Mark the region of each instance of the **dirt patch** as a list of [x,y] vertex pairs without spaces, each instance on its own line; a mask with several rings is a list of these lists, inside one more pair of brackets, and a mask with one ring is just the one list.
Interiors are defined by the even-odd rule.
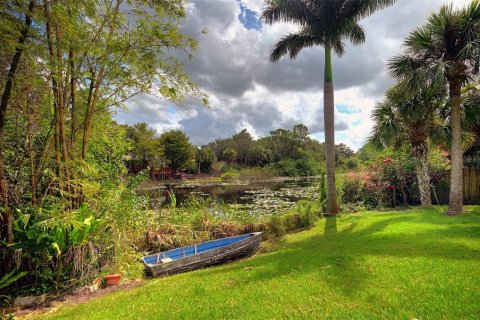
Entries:
[[[126,282],[120,285],[103,288],[93,292],[90,292],[88,286],[75,289],[73,292],[65,295],[52,297],[48,297],[46,303],[42,305],[25,308],[8,308],[4,314],[14,314],[16,317],[27,318],[49,312],[62,306],[68,305],[83,304],[88,302],[93,299],[118,291],[130,290],[130,289],[138,287],[144,284],[145,280],[137,280],[135,281]],[[0,319],[2,319],[2,315],[0,315]]]

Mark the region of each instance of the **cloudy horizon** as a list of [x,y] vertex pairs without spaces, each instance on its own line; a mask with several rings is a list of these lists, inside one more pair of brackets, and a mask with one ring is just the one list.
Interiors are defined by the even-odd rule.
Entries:
[[[291,129],[296,123],[303,123],[308,127],[312,138],[324,142],[323,125],[323,63],[324,51],[322,47],[304,49],[294,61],[286,57],[273,64],[267,59],[273,46],[283,35],[296,29],[293,25],[277,23],[271,26],[258,21],[264,4],[263,0],[192,0],[187,5],[187,17],[183,25],[183,32],[192,35],[197,35],[206,28],[208,33],[199,37],[199,48],[193,60],[186,63],[185,70],[208,96],[212,105],[208,109],[199,102],[188,98],[185,103],[178,105],[152,96],[140,95],[127,102],[128,111],[119,111],[115,118],[120,123],[132,124],[144,121],[159,133],[178,128],[186,133],[194,145],[203,145],[217,138],[229,137],[245,128],[256,138],[268,135],[270,131],[280,128]],[[436,0],[399,0],[393,6],[377,12],[360,22],[366,32],[366,42],[356,47],[347,42],[345,55],[333,59],[335,97],[335,124],[336,144],[343,143],[356,150],[364,144],[372,126],[370,115],[375,103],[381,100],[384,93],[395,82],[387,77],[385,66],[387,60],[401,52],[404,38],[415,28],[425,23],[428,16],[442,5],[454,1]],[[456,0],[456,6],[468,2]]]

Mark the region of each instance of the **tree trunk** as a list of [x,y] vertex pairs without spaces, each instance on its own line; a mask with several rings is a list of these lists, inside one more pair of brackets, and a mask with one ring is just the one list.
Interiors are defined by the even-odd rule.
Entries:
[[461,144],[461,111],[460,107],[461,89],[461,83],[458,79],[454,79],[449,82],[451,110],[450,122],[452,138],[451,149],[451,164],[449,204],[447,215],[455,215],[462,212],[463,198],[463,152]]
[[[53,104],[55,115],[55,147],[56,171],[58,179],[59,189],[71,195],[70,174],[68,167],[69,157],[67,146],[65,110],[65,103],[66,95],[64,81],[62,80],[65,75],[63,70],[64,60],[64,56],[62,48],[63,37],[61,27],[55,19],[51,19],[49,8],[49,2],[45,0],[44,7],[46,22],[46,32],[48,51],[51,63],[50,74],[52,84]],[[53,31],[50,21],[54,21]],[[65,197],[61,192],[61,198]]]
[[395,184],[392,188],[393,205],[393,207],[396,207],[397,205],[396,192],[396,188]]
[[[60,147],[62,158],[64,166],[69,158],[66,143],[65,117],[65,89],[60,79],[57,82],[57,105],[59,121],[59,137]],[[56,25],[55,29],[57,53],[56,57],[57,61],[57,75],[59,78],[63,74],[63,70],[60,68],[63,64],[62,39],[62,33],[59,25]]]
[[28,151],[30,166],[30,175],[31,189],[32,197],[31,202],[32,206],[36,206],[36,194],[35,167],[35,163],[32,139],[33,139],[32,134],[32,128],[33,124],[32,117],[32,112],[30,109],[29,105],[29,101],[27,101],[27,124],[26,128],[28,147]]
[[4,175],[2,151],[3,141],[2,143],[6,113],[11,94],[13,83],[21,56],[24,50],[24,45],[28,36],[29,30],[32,23],[32,19],[31,16],[36,2],[32,0],[29,3],[28,10],[25,17],[25,23],[22,29],[20,37],[19,37],[14,56],[13,56],[7,76],[7,80],[5,84],[5,88],[2,95],[0,105],[0,200],[0,207],[4,207],[5,213],[1,220],[6,221],[7,227],[7,243],[13,243],[13,214],[8,207],[8,186]]
[[89,128],[89,124],[88,124],[90,117],[91,112],[90,110],[93,98],[93,96],[95,88],[95,81],[96,77],[92,70],[92,72],[89,88],[87,101],[86,104],[86,108],[84,121],[83,128],[83,136],[82,143],[81,158],[85,160],[86,154],[86,149],[88,138],[88,132],[87,128]]
[[[99,98],[100,92],[100,86],[103,79],[105,75],[105,65],[101,65],[97,80],[95,80],[93,95],[90,100],[90,104],[87,105],[85,116],[84,125],[82,145],[82,159],[85,159],[86,155],[86,150],[88,145],[91,126],[92,126],[93,114]],[[90,96],[90,91],[89,94]]]
[[54,104],[54,129],[55,155],[56,169],[55,167],[57,177],[60,177],[61,173],[60,141],[59,134],[59,119],[57,101],[58,103],[58,97],[56,96],[58,92],[57,83],[57,73],[56,60],[54,57],[54,52],[52,36],[52,32],[50,22],[48,2],[46,0],[44,3],[44,13],[46,21],[46,32],[47,44],[49,55],[51,61],[54,65],[50,67],[50,74],[52,85],[52,89]]
[[[95,110],[99,97],[100,93],[100,86],[102,83],[105,76],[105,65],[103,62],[99,62],[101,66],[100,67],[97,77],[95,77],[95,73],[92,69],[92,77],[90,85],[89,93],[84,121],[83,135],[81,156],[84,160],[86,156],[86,151],[88,144],[90,131],[92,123],[93,118],[93,114]],[[107,37],[106,43],[108,47],[108,45],[113,35],[116,30],[115,25],[116,27],[115,20],[122,2],[122,0],[117,0],[115,7],[112,13],[112,18],[110,24],[109,33]],[[94,89],[92,98],[92,89]]]
[[0,139],[3,133],[6,113],[6,111],[13,86],[13,83],[21,56],[24,50],[23,45],[25,44],[32,21],[31,16],[36,1],[31,0],[29,3],[28,11],[25,18],[25,24],[21,32],[16,50],[11,62],[4,91],[2,95],[0,106]]
[[339,211],[339,209],[336,198],[335,159],[334,119],[334,101],[333,78],[331,55],[331,49],[329,45],[325,45],[325,63],[324,86],[324,119],[325,141],[326,171],[327,199],[326,214],[331,215],[336,215]]
[[421,202],[421,206],[428,207],[432,205],[431,198],[430,178],[428,164],[428,147],[424,144],[420,144],[422,145],[415,146],[412,151],[414,157],[416,157],[418,161],[416,167],[416,171],[419,189]]
[[405,189],[402,185],[401,190],[403,201],[403,205],[407,206],[408,202],[407,204],[407,195],[405,191]]
[[75,145],[75,135],[76,125],[75,120],[76,104],[75,106],[76,98],[76,72],[74,60],[76,55],[70,47],[69,53],[69,57],[70,63],[69,62],[70,70],[70,126],[70,152],[74,155]]

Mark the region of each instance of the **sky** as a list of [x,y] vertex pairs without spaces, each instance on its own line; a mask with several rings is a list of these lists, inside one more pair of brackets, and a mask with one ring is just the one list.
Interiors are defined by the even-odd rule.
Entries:
[[[284,35],[298,29],[293,25],[278,23],[271,26],[258,21],[264,5],[263,0],[190,0],[186,8],[188,15],[181,28],[186,34],[196,35],[199,41],[199,48],[193,61],[187,61],[184,69],[209,97],[211,106],[206,107],[199,101],[188,99],[178,105],[152,96],[140,95],[127,101],[126,110],[119,111],[116,116],[117,122],[130,124],[145,122],[160,133],[170,130],[183,130],[194,145],[200,146],[218,138],[226,138],[246,128],[255,139],[268,135],[270,131],[280,128],[291,129],[296,123],[303,123],[308,127],[312,137],[324,142],[323,113],[323,63],[324,51],[322,47],[304,49],[294,61],[285,56],[278,63],[269,63],[268,56],[275,43]],[[336,143],[344,143],[356,151],[363,145],[372,127],[370,116],[376,102],[381,101],[386,90],[395,83],[387,76],[385,64],[389,59],[402,52],[403,39],[414,29],[424,24],[428,16],[446,3],[453,3],[460,7],[469,0],[398,0],[393,6],[377,12],[360,22],[366,32],[366,42],[358,47],[347,42],[345,54],[340,58],[335,56],[333,62],[335,97],[335,133]],[[205,29],[209,30],[205,36],[199,32]]]

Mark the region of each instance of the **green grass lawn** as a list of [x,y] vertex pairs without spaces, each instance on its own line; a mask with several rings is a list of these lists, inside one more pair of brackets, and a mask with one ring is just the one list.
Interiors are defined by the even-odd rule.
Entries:
[[367,212],[319,221],[313,229],[285,237],[272,251],[237,262],[183,274],[148,281],[144,286],[107,295],[85,304],[62,307],[43,316],[52,319],[263,319],[434,319],[480,319],[480,206],[466,207],[466,213],[457,217],[445,217],[443,208],[387,212]]

